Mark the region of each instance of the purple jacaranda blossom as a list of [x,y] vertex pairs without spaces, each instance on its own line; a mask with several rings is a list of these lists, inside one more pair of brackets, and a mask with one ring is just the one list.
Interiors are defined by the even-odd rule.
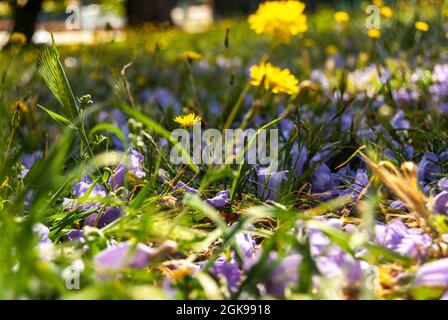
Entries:
[[[310,245],[310,252],[321,275],[328,278],[335,277],[339,277],[351,283],[360,281],[363,276],[363,266],[362,262],[351,255],[345,252],[331,241],[323,232],[315,228],[310,227],[306,229]],[[317,219],[334,228],[343,231],[343,224],[341,219],[330,219],[326,220],[322,218],[317,218]],[[348,225],[344,227],[346,232],[355,232],[359,230],[353,225]]]
[[72,229],[66,234],[67,240],[72,241],[82,241],[84,238],[84,234],[83,230],[77,229]]
[[430,86],[429,90],[433,95],[438,96],[447,96],[448,94],[448,64],[438,64],[434,66],[433,75],[432,79],[434,83]]
[[[332,243],[328,237],[321,231],[315,228],[307,228],[307,234],[309,239],[311,256],[316,257],[325,251],[324,249],[331,245]],[[343,230],[342,229],[343,224],[341,219],[334,218],[326,220],[322,217],[317,217],[314,219],[321,221],[330,226],[339,230]],[[298,224],[299,228],[303,228],[303,224],[299,220]]]
[[241,272],[237,263],[233,258],[228,259],[224,256],[220,256],[213,264],[210,271],[215,277],[224,276],[226,279],[229,291],[234,292],[236,291],[241,280]]
[[358,169],[356,172],[354,184],[353,183],[352,188],[354,191],[354,197],[357,198],[364,188],[368,185],[369,179],[369,178],[366,171],[363,169]]
[[115,190],[119,188],[124,185],[126,170],[125,166],[120,164],[115,169],[113,174],[109,179],[109,183],[111,187],[112,190]]
[[405,119],[403,110],[399,110],[393,117],[391,120],[391,124],[394,129],[408,129],[410,128],[410,124],[408,120]]
[[321,163],[316,169],[313,174],[311,184],[312,185],[311,189],[313,193],[321,193],[326,192],[333,189],[335,185],[334,177],[329,166],[325,163]]
[[121,214],[119,208],[117,207],[107,207],[103,213],[94,213],[85,218],[84,223],[86,225],[101,228],[119,218]]
[[387,68],[381,67],[380,70],[380,74],[379,79],[381,83],[382,84],[384,85],[392,78],[392,74]]
[[[120,130],[123,134],[127,145],[128,143],[129,145],[129,138],[128,138],[130,131],[128,125],[127,119],[123,112],[122,111],[118,109],[114,109],[112,112],[112,118],[113,118],[112,122],[117,125]],[[114,136],[112,140],[114,144],[118,149],[123,150],[124,146],[123,147],[122,142],[118,137]]]
[[[256,248],[256,242],[252,239],[251,235],[245,232],[238,232],[235,237],[235,240],[237,245],[246,258],[253,258],[255,254]],[[250,230],[251,230],[255,229],[253,225],[249,225],[246,227]]]
[[209,107],[210,112],[214,115],[220,115],[222,110],[222,106],[221,105],[218,101],[214,100],[210,105],[210,109]]
[[199,194],[199,190],[194,188],[190,187],[183,182],[182,181],[178,181],[174,189],[177,190],[192,194]]
[[144,156],[135,150],[131,150],[129,157],[130,162],[128,171],[137,177],[142,178],[146,176],[145,170],[144,172],[143,167]]
[[444,178],[443,178],[439,180],[437,186],[438,184],[438,188],[442,191],[448,191],[448,178],[446,177]]
[[134,269],[140,269],[146,267],[151,261],[153,259],[163,254],[173,253],[176,248],[176,244],[172,241],[166,241],[157,248],[151,248],[141,243],[133,244],[129,241],[125,242],[122,242],[114,246],[105,249],[95,256],[94,261],[94,266],[100,270],[117,270],[129,268]]
[[120,187],[124,185],[125,176],[127,172],[131,174],[140,179],[146,176],[146,172],[144,171],[143,166],[144,157],[137,151],[132,149],[129,154],[124,161],[117,166],[113,175],[109,178],[109,183],[114,191],[115,190]]
[[437,174],[441,173],[442,169],[440,166],[440,163],[448,159],[448,154],[445,152],[439,155],[432,152],[426,152],[418,165],[417,172],[417,176],[420,182],[429,182],[435,179]]
[[351,255],[345,252],[338,247],[332,245],[323,255],[315,257],[315,260],[317,267],[322,275],[328,278],[337,277],[342,277],[350,282],[357,282],[361,280],[363,275],[363,270],[361,265],[361,261],[357,260]]
[[330,82],[325,74],[320,70],[316,69],[317,70],[313,70],[310,74],[310,80],[314,81],[314,82],[318,83],[323,90],[329,90],[330,88]]
[[215,197],[205,200],[205,203],[216,208],[221,208],[226,206],[230,201],[230,194],[228,190],[223,190],[225,191],[219,191],[216,195]]
[[[105,198],[107,195],[107,191],[100,185],[93,182],[82,181],[74,185],[73,192],[74,196],[79,199],[84,197],[88,194],[87,200],[84,200],[82,204],[79,207],[80,210],[85,210],[100,209],[102,203],[97,198]],[[103,213],[93,213],[84,219],[85,225],[100,227],[101,228],[115,220],[120,216],[120,209],[117,207],[107,207]],[[78,204],[76,199],[65,198],[63,202],[63,206],[65,210],[74,210],[78,208]]]
[[447,83],[448,81],[448,64],[437,64],[434,66],[433,73],[433,81],[438,82],[442,82]]
[[432,244],[432,240],[430,236],[417,228],[409,228],[400,220],[395,220],[387,225],[379,224],[375,225],[375,233],[376,243],[403,255],[415,258],[425,257]]
[[240,57],[236,57],[230,58],[222,55],[218,55],[216,58],[216,63],[220,68],[227,69],[233,68],[241,66],[241,59]]
[[[117,109],[113,109],[112,111],[103,111],[99,113],[98,118],[98,122],[107,122],[111,123],[115,125],[119,128],[123,135],[125,139],[124,143],[129,144],[129,135],[130,131],[128,125],[127,119],[125,115],[121,110]],[[124,150],[125,146],[123,145],[123,141],[114,134],[111,138],[112,144],[116,149],[120,150]]]
[[106,195],[106,191],[103,187],[96,183],[88,182],[87,182],[82,181],[74,185],[73,191],[73,195],[74,194],[76,198],[80,198],[84,196],[90,189],[89,197],[105,197]]
[[341,195],[351,194],[352,192],[353,199],[358,199],[358,196],[359,198],[361,192],[367,187],[369,180],[367,173],[364,169],[358,169],[355,174],[355,178],[353,183],[350,188],[348,188],[342,192],[341,191]]
[[416,274],[414,282],[414,286],[422,286],[435,287],[448,288],[448,258],[447,258],[423,264],[419,269]]
[[296,176],[296,177],[300,177],[303,173],[303,169],[308,156],[308,151],[305,145],[303,144],[299,147],[299,143],[294,143],[291,150],[292,160],[292,167],[294,168],[294,172]]
[[443,112],[448,112],[448,103],[444,102],[439,102],[437,105],[438,109]]
[[252,121],[254,127],[260,127],[267,123],[266,119],[261,115],[260,114],[256,114]]
[[44,225],[40,223],[33,225],[33,231],[36,235],[39,243],[51,243],[51,241],[49,238],[50,229]]
[[448,214],[448,191],[441,191],[434,199],[434,211],[441,214]]
[[146,103],[151,103],[161,107],[163,111],[167,111],[170,108],[172,108],[174,114],[179,114],[181,110],[181,105],[172,92],[165,88],[159,87],[152,90],[144,90],[141,94],[141,99]]
[[392,202],[389,206],[390,208],[400,210],[406,210],[406,207],[404,203],[400,200],[396,200]]
[[40,260],[47,261],[49,261],[53,259],[53,251],[54,247],[52,242],[49,238],[49,234],[50,232],[49,228],[44,225],[40,223],[36,223],[38,224],[33,225],[33,233],[36,235],[38,243],[37,244],[37,248],[39,255]]
[[[292,254],[282,259],[281,261],[267,276],[264,283],[267,293],[275,297],[279,297],[280,298],[284,297],[286,288],[291,285],[297,284],[299,279],[299,267],[302,260],[302,256],[298,254]],[[269,260],[271,264],[275,262],[278,258],[278,254],[272,251],[269,255]]]
[[43,152],[41,151],[36,151],[30,154],[25,154],[20,157],[20,161],[23,167],[22,168],[21,177],[24,178],[27,174],[31,168],[38,159],[43,157]]
[[350,89],[350,92],[355,93],[362,93],[368,97],[372,97],[377,90],[377,86],[375,83],[379,78],[377,66],[372,64],[364,68],[359,68],[349,73],[347,77]]
[[260,168],[256,170],[257,175],[258,191],[258,195],[262,201],[268,200],[274,200],[278,195],[280,191],[282,184],[287,178],[287,173],[290,171],[278,171],[272,172],[268,166],[264,168]]
[[360,128],[357,132],[357,134],[359,138],[371,141],[376,141],[378,138],[377,132],[379,132],[382,130],[382,126],[380,125],[375,125],[373,128],[373,129],[369,127],[367,128]]
[[[407,160],[408,159],[412,159],[413,157],[414,152],[414,148],[411,146],[407,144],[402,144],[394,140],[392,140],[391,143],[396,150],[402,154],[406,155]],[[395,155],[392,149],[387,148],[385,152],[388,158],[395,159]]]
[[353,113],[348,107],[341,115],[340,117],[341,121],[341,130],[346,131],[346,130],[350,130],[352,125],[353,119]]
[[[101,186],[94,182],[82,181],[75,184],[73,188],[73,193],[75,198],[79,199],[84,197],[84,196],[88,195],[87,199],[81,204],[80,208],[83,210],[87,210],[98,207],[102,204],[94,199],[107,197],[107,191]],[[67,210],[74,210],[77,206],[77,202],[73,199],[65,198],[63,201],[63,207]],[[87,200],[92,198],[92,201]]]
[[295,126],[294,122],[291,119],[285,118],[279,122],[279,125],[280,133],[285,140],[289,140],[293,132],[294,132]]
[[394,100],[397,104],[401,106],[411,107],[416,104],[415,103],[420,97],[420,95],[418,91],[412,88],[406,88],[402,87],[392,92],[392,96]]
[[[243,104],[245,108],[247,108],[251,107],[255,99],[253,95],[251,94],[249,94],[245,96]],[[250,73],[248,69],[249,75]]]

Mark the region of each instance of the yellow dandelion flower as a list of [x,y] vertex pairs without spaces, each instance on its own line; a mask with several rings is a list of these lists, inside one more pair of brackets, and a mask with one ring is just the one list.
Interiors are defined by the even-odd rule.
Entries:
[[298,93],[299,90],[298,85],[299,82],[294,75],[290,73],[289,69],[281,69],[276,67],[269,63],[263,63],[259,65],[252,66],[250,70],[251,81],[251,85],[256,86],[262,85],[266,90],[271,90],[275,94],[282,93],[286,93],[292,95]]
[[379,7],[381,7],[383,4],[382,0],[373,0],[373,4]]
[[335,21],[339,23],[346,23],[350,20],[350,16],[347,12],[343,11],[337,11],[336,13],[335,11],[334,17]]
[[370,55],[366,52],[360,52],[358,56],[358,63],[362,65],[368,62],[369,56]]
[[308,39],[304,39],[303,42],[303,44],[307,47],[311,48],[315,46],[315,44],[314,40],[310,39],[306,38]]
[[21,45],[25,44],[27,40],[27,38],[23,33],[15,32],[11,34],[9,40],[10,43]]
[[191,113],[186,115],[181,116],[177,116],[174,120],[176,122],[182,126],[180,127],[187,128],[191,127],[196,123],[197,123],[201,121],[201,117],[198,115],[193,114],[195,113]]
[[190,61],[199,60],[202,58],[202,55],[194,51],[188,51],[184,53],[185,58]]
[[28,112],[29,109],[25,102],[18,100],[19,101],[15,101],[12,105],[13,109],[24,113]]
[[384,6],[380,8],[380,13],[383,17],[388,18],[392,18],[393,16],[393,12],[391,8],[387,6]]
[[299,1],[269,1],[261,4],[255,14],[250,15],[248,19],[251,28],[258,34],[265,34],[284,42],[289,42],[291,38],[307,31],[307,17],[303,13],[305,8],[305,4]]
[[429,25],[425,22],[421,21],[417,21],[416,23],[415,21],[415,28],[420,31],[425,32],[429,31]]
[[379,39],[381,36],[381,31],[378,29],[369,29],[367,32],[368,37],[374,39]]
[[338,49],[335,45],[331,44],[332,45],[328,45],[325,49],[325,50],[327,54],[327,55],[332,56],[337,54],[338,50]]

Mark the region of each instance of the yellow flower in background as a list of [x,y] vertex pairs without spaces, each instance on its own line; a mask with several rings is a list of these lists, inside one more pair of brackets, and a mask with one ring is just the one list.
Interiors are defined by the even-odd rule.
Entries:
[[51,13],[55,12],[58,8],[57,9],[57,4],[53,1],[44,1],[42,5],[42,9],[44,12]]
[[292,95],[298,93],[299,89],[297,85],[298,85],[299,81],[288,69],[282,69],[274,66],[270,63],[263,63],[259,65],[252,66],[250,70],[251,81],[251,85],[256,86],[263,86],[267,90],[271,90],[275,94],[282,93],[286,93]]
[[393,16],[393,12],[391,8],[387,6],[384,6],[380,8],[380,13],[383,17],[388,18],[392,18]]
[[362,65],[368,62],[369,56],[370,55],[366,52],[360,52],[358,56],[358,63]]
[[420,31],[425,32],[429,31],[429,25],[425,22],[421,21],[417,21],[416,23],[415,21],[415,28]]
[[28,111],[29,109],[25,102],[18,100],[13,103],[12,106],[14,110],[19,111],[23,113],[29,112]]
[[199,60],[203,57],[202,56],[200,53],[193,51],[186,51],[184,55],[186,59],[190,61]]
[[192,125],[201,121],[201,117],[198,115],[193,114],[195,113],[191,113],[186,115],[181,116],[177,116],[174,120],[176,122],[182,126],[180,127],[187,128],[194,126]]
[[373,4],[379,7],[381,7],[383,4],[382,0],[373,0]]
[[345,23],[349,21],[350,20],[350,16],[347,12],[343,11],[337,11],[336,13],[335,11],[334,17],[335,21],[339,23]]
[[302,41],[305,46],[310,48],[315,46],[315,44],[314,40],[308,38],[306,39],[305,39]]
[[305,8],[305,4],[299,1],[269,1],[261,4],[255,14],[249,16],[248,21],[251,28],[258,34],[265,34],[284,42],[289,42],[291,38],[307,31],[307,17],[303,13]]
[[328,45],[325,49],[325,50],[327,54],[328,55],[333,56],[331,55],[336,55],[338,53],[338,49],[335,45],[331,44],[332,45]]
[[381,31],[378,29],[369,29],[367,32],[368,37],[374,39],[379,39],[381,36]]
[[26,43],[27,39],[27,37],[22,33],[15,32],[10,35],[9,42],[10,42],[14,44],[22,45]]

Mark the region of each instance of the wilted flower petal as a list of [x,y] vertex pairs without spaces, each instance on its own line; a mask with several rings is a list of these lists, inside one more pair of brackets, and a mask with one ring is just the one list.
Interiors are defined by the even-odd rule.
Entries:
[[434,208],[435,212],[442,214],[448,214],[448,191],[443,191],[437,195],[434,199]]
[[443,259],[427,263],[421,266],[417,272],[416,277],[414,281],[414,285],[418,286],[441,287],[448,287],[448,258]]
[[94,213],[85,218],[85,222],[84,220],[85,225],[98,227],[101,228],[119,218],[121,214],[119,208],[117,207],[107,207],[105,211],[102,213]]
[[226,256],[220,256],[214,263],[211,269],[210,268],[211,273],[215,276],[219,276],[221,275],[225,277],[227,281],[228,287],[231,292],[235,292],[241,279],[241,272],[238,265],[232,257],[228,262]]
[[110,247],[100,252],[94,259],[94,264],[96,268],[106,270],[116,270],[128,268],[139,269],[146,267],[151,261],[154,258],[162,253],[169,253],[175,251],[175,243],[168,241],[164,243],[158,248],[152,248],[140,243],[135,245],[128,241],[117,244],[116,246]]
[[228,190],[226,190],[218,192],[216,196],[210,199],[205,200],[205,204],[206,203],[216,208],[220,208],[224,207],[229,203],[230,199],[230,194]]

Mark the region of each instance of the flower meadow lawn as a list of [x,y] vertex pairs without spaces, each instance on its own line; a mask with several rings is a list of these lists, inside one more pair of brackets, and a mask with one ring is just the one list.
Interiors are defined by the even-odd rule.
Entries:
[[[387,4],[375,1],[380,23],[375,28],[365,27],[372,12],[366,13],[367,1],[343,12],[325,8],[312,12],[298,1],[265,2],[248,18],[220,21],[204,33],[188,34],[174,28],[164,29],[149,26],[126,33],[126,40],[116,41],[100,34],[98,45],[85,45],[28,47],[19,33],[12,36],[11,44],[0,53],[0,299],[448,299],[448,6],[442,1]],[[194,126],[223,132],[230,129],[278,129],[278,163],[259,164],[250,162],[215,164],[196,163],[191,150],[180,150],[187,162],[177,164],[170,160],[175,142],[170,132],[180,128],[191,134]]]

